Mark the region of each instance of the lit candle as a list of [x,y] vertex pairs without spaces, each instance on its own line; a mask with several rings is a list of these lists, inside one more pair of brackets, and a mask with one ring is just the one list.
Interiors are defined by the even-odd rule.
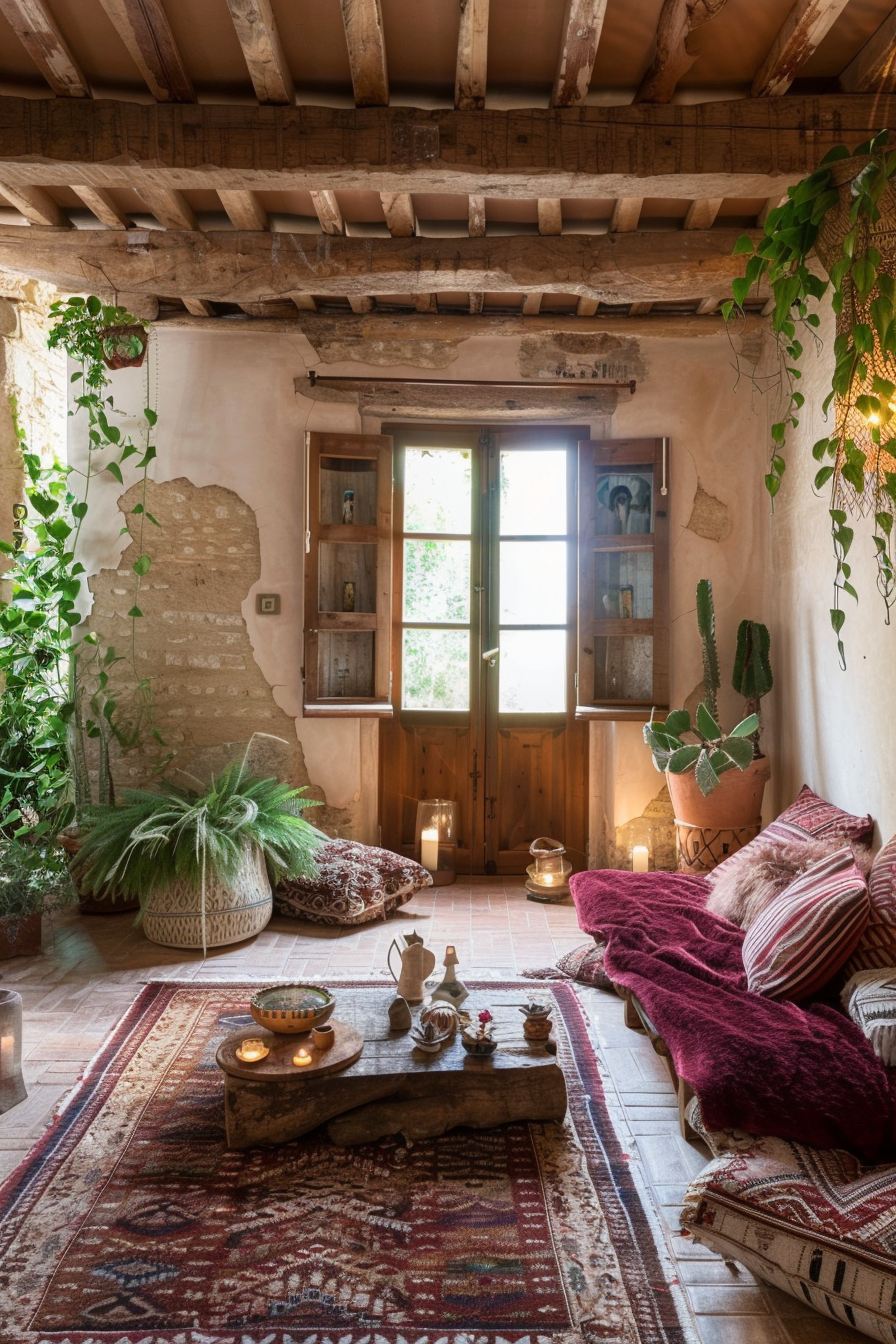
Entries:
[[635,845],[632,850],[632,872],[649,872],[649,854],[648,847],[643,845]]
[[309,1066],[312,1062],[312,1057],[306,1049],[301,1048],[293,1058],[293,1064],[300,1067]]
[[541,874],[538,880],[545,886],[553,886],[555,879],[554,874],[550,873]]
[[436,871],[438,867],[438,847],[439,837],[438,828],[426,828],[421,831],[421,863],[423,867],[432,872]]
[[248,1038],[242,1041],[236,1052],[237,1056],[244,1062],[256,1062],[265,1057],[268,1053],[268,1049],[262,1040],[254,1038]]

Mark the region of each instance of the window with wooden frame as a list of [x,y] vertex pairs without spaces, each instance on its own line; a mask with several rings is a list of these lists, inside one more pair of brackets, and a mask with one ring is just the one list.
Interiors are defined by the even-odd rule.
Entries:
[[306,513],[308,537],[304,591],[304,715],[309,716],[391,716],[392,470],[392,441],[388,436],[311,433],[306,435],[307,489]]
[[669,590],[668,439],[636,439],[579,442],[579,560],[578,717],[646,721],[652,707],[665,711],[669,702]]

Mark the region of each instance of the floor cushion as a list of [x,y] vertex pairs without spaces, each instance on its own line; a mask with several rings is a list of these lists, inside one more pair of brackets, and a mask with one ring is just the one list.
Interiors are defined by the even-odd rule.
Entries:
[[274,913],[330,925],[359,925],[385,916],[411,899],[416,892],[432,883],[431,875],[420,864],[387,850],[346,840],[330,840],[315,852],[316,876],[282,879],[274,891]]
[[896,1067],[896,967],[859,972],[850,978],[841,994],[841,1002],[851,1018],[859,1027],[884,1065],[889,1068]]
[[865,1166],[843,1149],[820,1150],[778,1138],[758,1138],[747,1152],[728,1153],[712,1161],[690,1184],[681,1215],[682,1227],[700,1244],[743,1265],[755,1275],[844,1324],[891,1344],[896,1336],[896,1165]]
[[522,975],[528,978],[561,980],[570,979],[586,985],[613,991],[614,987],[604,969],[604,956],[606,949],[606,943],[598,938],[580,945],[559,957],[553,966],[522,971]]
[[868,879],[870,910],[869,918],[858,944],[846,965],[846,974],[852,976],[863,970],[883,969],[896,966],[896,835],[880,849],[874,859]]
[[777,822],[796,824],[812,836],[832,836],[870,846],[873,835],[874,822],[870,815],[858,816],[851,814],[819,797],[808,785],[804,785],[795,801],[778,816]]

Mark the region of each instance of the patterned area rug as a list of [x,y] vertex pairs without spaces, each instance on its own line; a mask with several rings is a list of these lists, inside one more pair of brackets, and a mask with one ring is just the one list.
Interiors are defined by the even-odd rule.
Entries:
[[[691,1334],[681,1323],[646,1213],[608,1117],[584,1012],[571,986],[556,983],[538,989],[554,998],[558,1055],[570,1092],[566,1123],[517,1124],[486,1131],[459,1130],[432,1140],[385,1139],[362,1147],[338,1149],[319,1132],[278,1148],[227,1151],[223,1129],[223,1078],[213,1058],[222,1038],[248,1023],[246,986],[155,983],[146,987],[96,1059],[57,1123],[0,1190],[0,1333],[3,1344],[499,1344],[682,1344]],[[531,984],[499,986],[531,993]],[[382,988],[384,1006],[395,991]]]

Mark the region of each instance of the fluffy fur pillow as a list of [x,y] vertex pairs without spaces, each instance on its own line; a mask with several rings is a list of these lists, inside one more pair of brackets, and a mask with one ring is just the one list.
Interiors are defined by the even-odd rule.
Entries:
[[[807,835],[803,838],[774,836],[764,837],[761,833],[750,845],[734,855],[707,877],[711,890],[706,908],[712,913],[747,929],[770,903],[796,878],[821,859],[844,847],[843,838],[818,838]],[[870,866],[870,853],[863,845],[851,845],[856,863],[862,873],[866,875]]]

